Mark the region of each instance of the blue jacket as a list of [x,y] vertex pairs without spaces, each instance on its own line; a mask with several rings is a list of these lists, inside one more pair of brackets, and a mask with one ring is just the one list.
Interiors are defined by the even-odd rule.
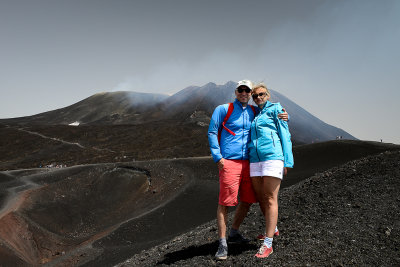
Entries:
[[227,159],[235,159],[246,160],[249,158],[248,151],[248,143],[250,140],[250,127],[254,117],[254,113],[249,105],[244,109],[239,101],[235,98],[233,111],[225,125],[225,126],[236,134],[235,137],[224,129],[222,129],[220,143],[218,141],[218,132],[222,127],[222,123],[228,111],[229,104],[220,105],[215,109],[210,122],[208,132],[208,138],[211,152],[214,161],[217,162],[222,158]]
[[253,121],[251,125],[251,142],[249,143],[250,159],[251,163],[269,160],[284,160],[284,166],[292,168],[294,164],[292,149],[291,137],[287,122],[277,118],[277,114],[282,113],[282,106],[278,103],[272,103],[268,101],[260,112]]

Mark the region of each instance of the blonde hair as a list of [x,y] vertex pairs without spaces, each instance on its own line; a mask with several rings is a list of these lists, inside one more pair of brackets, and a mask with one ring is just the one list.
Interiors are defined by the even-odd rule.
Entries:
[[252,89],[253,94],[255,90],[259,88],[261,88],[265,89],[268,97],[272,96],[271,95],[270,92],[267,87],[264,83],[259,83],[255,85],[254,85]]

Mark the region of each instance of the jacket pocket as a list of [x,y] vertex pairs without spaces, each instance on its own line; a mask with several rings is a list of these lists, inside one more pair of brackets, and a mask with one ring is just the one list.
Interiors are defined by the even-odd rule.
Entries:
[[271,132],[271,137],[274,148],[275,146],[275,142],[274,137],[272,131]]

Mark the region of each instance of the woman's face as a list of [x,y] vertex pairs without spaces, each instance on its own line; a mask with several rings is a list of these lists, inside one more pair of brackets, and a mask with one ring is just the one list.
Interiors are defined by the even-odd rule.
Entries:
[[268,94],[267,96],[267,92],[265,88],[259,87],[260,88],[255,88],[252,93],[253,100],[259,107],[260,105],[263,106],[270,98],[270,96]]

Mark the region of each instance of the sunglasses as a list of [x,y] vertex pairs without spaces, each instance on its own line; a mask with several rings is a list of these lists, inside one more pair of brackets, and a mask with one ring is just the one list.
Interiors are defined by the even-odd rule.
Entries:
[[266,96],[268,94],[264,93],[260,93],[258,94],[254,94],[252,95],[253,99],[255,99],[259,97],[259,96],[262,97]]
[[240,87],[237,89],[238,93],[242,93],[244,90],[246,93],[250,93],[251,91],[252,90],[247,87]]

